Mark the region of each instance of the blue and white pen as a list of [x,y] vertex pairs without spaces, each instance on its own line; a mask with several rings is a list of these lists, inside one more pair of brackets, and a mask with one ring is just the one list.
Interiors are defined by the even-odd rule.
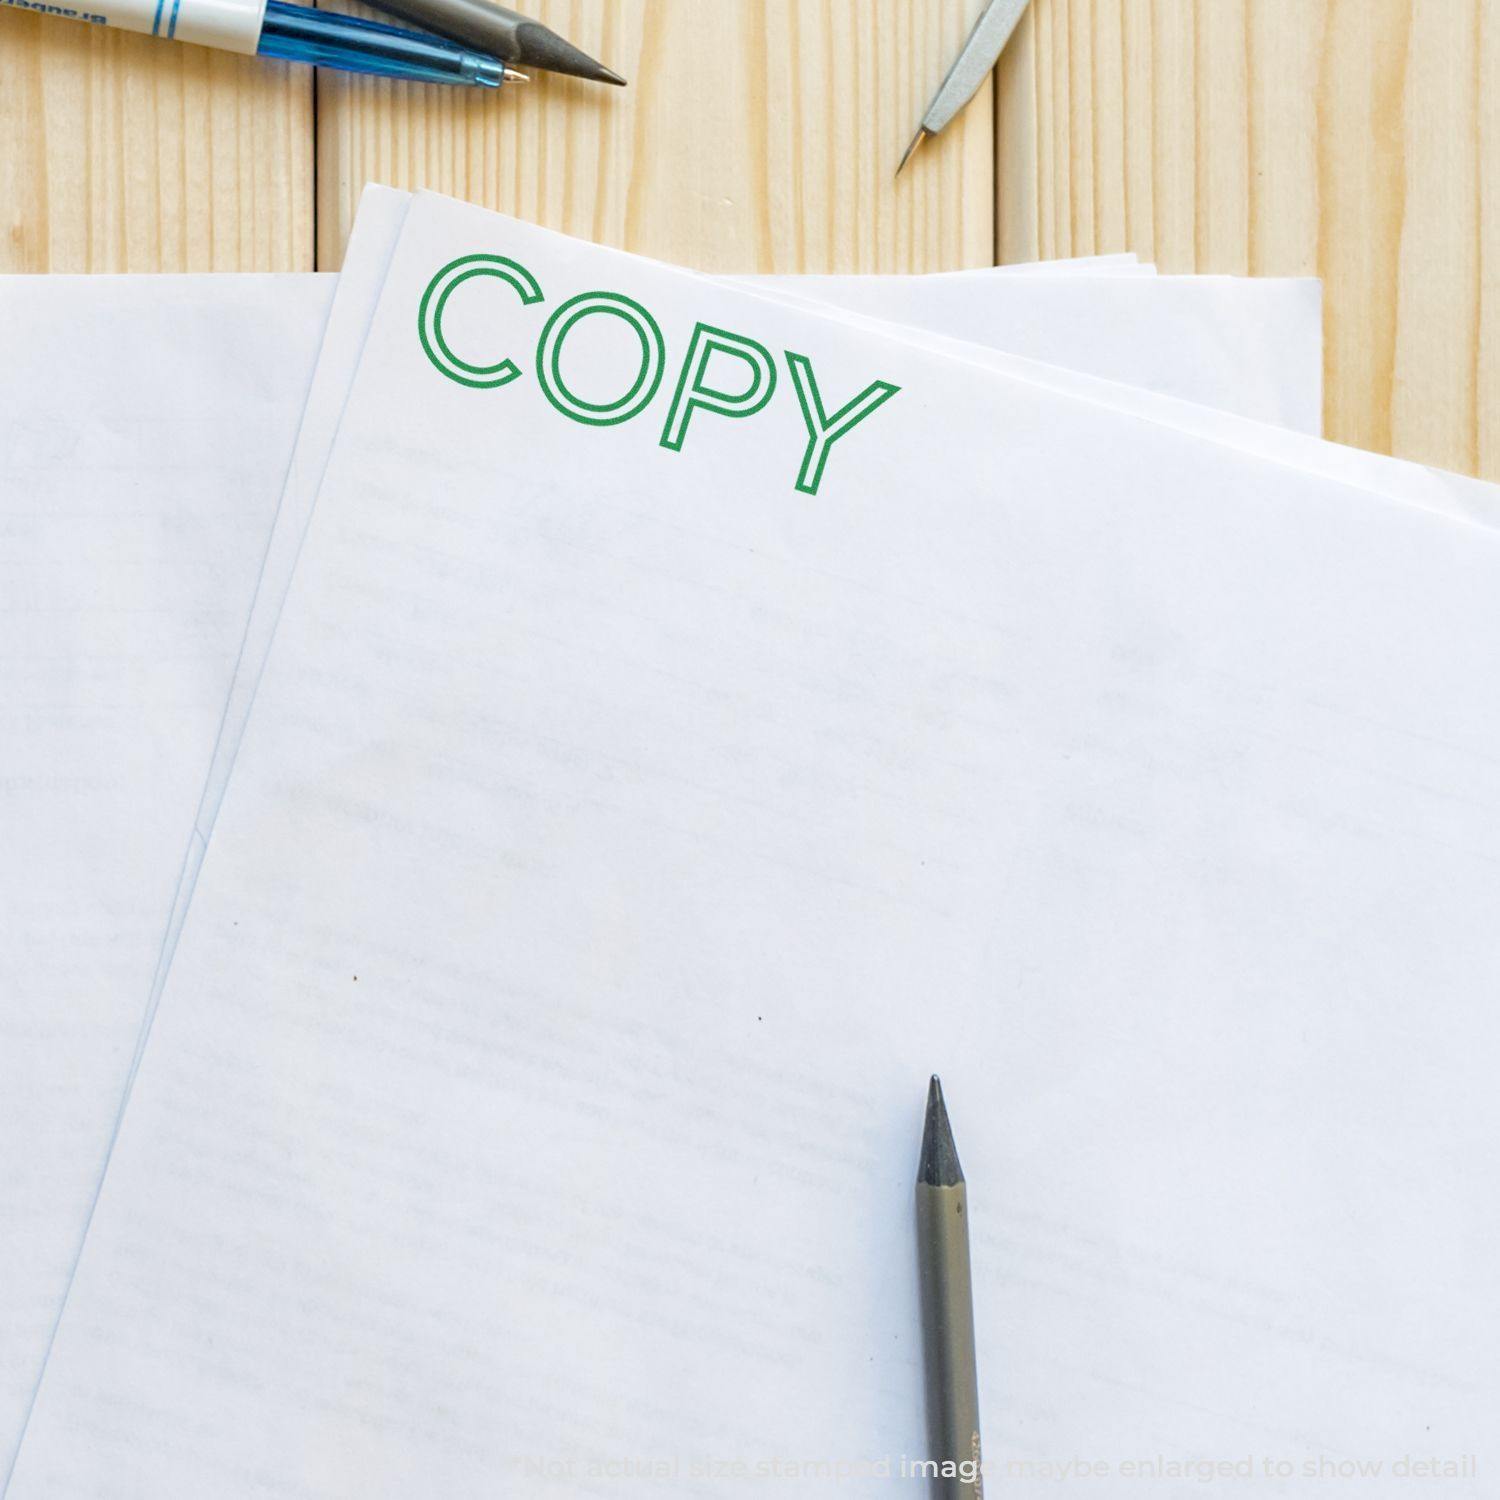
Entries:
[[498,59],[428,34],[275,0],[96,0],[96,9],[77,9],[37,0],[0,0],[0,4],[232,51],[405,80],[498,88],[504,81],[526,79]]

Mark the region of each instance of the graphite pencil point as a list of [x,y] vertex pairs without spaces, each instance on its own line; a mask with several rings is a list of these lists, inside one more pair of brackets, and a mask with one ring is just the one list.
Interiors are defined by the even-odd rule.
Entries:
[[536,68],[620,86],[626,85],[626,78],[592,58],[549,28],[539,23],[527,21],[516,27],[517,61]]
[[935,1073],[930,1080],[917,1182],[935,1186],[952,1186],[965,1181],[955,1145],[939,1077]]

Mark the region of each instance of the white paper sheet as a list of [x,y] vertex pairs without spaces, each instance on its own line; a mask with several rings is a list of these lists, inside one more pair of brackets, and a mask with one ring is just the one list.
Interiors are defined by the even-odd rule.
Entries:
[[[85,1086],[48,1094],[44,1144],[34,1149],[36,1099],[23,1092],[6,1120],[7,1173],[28,1187],[3,1201],[7,1238],[15,1245],[15,1284],[27,1288],[13,1327],[3,1329],[9,1396],[0,1407],[0,1468],[14,1451],[21,1420],[98,1177],[114,1105],[124,1087],[120,1063],[144,1034],[191,892],[282,597],[399,216],[377,225],[369,209],[349,250],[334,321],[330,324],[275,539],[267,552],[262,519],[273,488],[255,476],[257,502],[216,541],[224,554],[204,573],[195,552],[164,550],[154,563],[166,578],[179,568],[214,591],[226,608],[202,638],[185,629],[171,656],[199,711],[228,694],[219,737],[165,925],[151,875],[106,862],[92,873],[100,892],[123,882],[132,930],[121,949],[134,976],[152,932],[165,928],[153,982],[143,991],[135,978],[119,986],[117,970],[99,977],[84,1019],[27,1020],[31,1042],[10,1049],[15,1073],[37,1078],[48,1073],[60,1029],[81,1026],[91,1050]],[[141,392],[152,390],[156,369],[175,367],[178,343],[186,337],[194,400],[187,416],[204,454],[216,450],[210,422],[222,424],[231,466],[253,453],[256,476],[280,471],[294,394],[306,384],[307,351],[326,312],[328,289],[307,278],[123,278],[13,278],[6,290],[15,317],[52,320],[60,299],[77,301],[78,344],[88,347],[86,362],[12,358],[11,377],[15,385],[50,391],[55,405],[89,409],[105,429],[134,422]],[[196,764],[196,722],[143,718],[128,745],[125,726],[92,747],[91,776],[106,777],[110,755],[143,755],[170,739],[178,757],[147,793],[164,817],[168,799],[182,797],[184,767]],[[225,326],[232,345],[248,322],[256,329],[255,373],[282,363],[274,353],[285,330],[285,379],[273,404],[240,401],[237,371],[218,381],[211,360],[217,290],[225,297]],[[152,484],[158,449],[145,443],[110,453],[112,483],[131,489],[139,525],[169,527],[182,498],[176,489]],[[964,274],[985,298],[994,278],[1042,273],[1060,278],[1151,273],[1127,254]],[[266,552],[266,577],[229,692],[224,630],[254,559]],[[102,647],[90,634],[109,618],[77,616],[69,658],[84,659]],[[110,816],[126,818],[142,787],[129,779],[113,783],[118,798]],[[192,481],[231,502],[239,490],[219,491],[209,468]],[[150,867],[173,873],[170,851],[155,850]],[[39,737],[28,751],[40,763],[51,753]],[[159,684],[167,684],[172,668],[163,660],[154,669]],[[45,346],[17,336],[12,351]],[[268,304],[287,286],[285,308]],[[23,542],[16,566],[28,567]],[[370,235],[385,238],[364,253]]]
[[972,278],[960,275],[882,277],[810,276],[796,278],[799,295],[1107,379],[1123,382],[1315,436],[1322,432],[1321,283],[1314,278],[1238,278],[1218,276],[1166,276],[1087,280],[1034,278],[995,284],[981,304],[974,299]]
[[[654,1475],[589,1479],[590,1460],[680,1462],[680,1493],[720,1493],[692,1461],[853,1461],[921,1452],[908,1215],[923,1075],[943,1067],[973,1188],[989,1454],[999,1464],[1154,1458],[1278,1465],[1242,1493],[1313,1491],[1300,1466],[1326,1457],[1384,1465],[1364,1493],[1412,1493],[1394,1466],[1414,1453],[1465,1462],[1489,1440],[1496,1393],[1493,1180],[1496,786],[1497,538],[1135,418],[439,200],[419,199],[397,254],[11,1492],[12,1496],[655,1492]],[[698,413],[680,454],[658,444],[661,409],[615,428],[574,427],[524,379],[497,393],[444,382],[416,347],[416,303],[436,266],[498,240],[561,297],[615,287],[652,309],[679,360],[695,319],[806,353],[835,401],[878,375],[902,391],[838,446],[815,499],[791,489],[805,432],[789,390],[738,424]],[[634,346],[595,348],[595,387]],[[494,355],[473,308],[461,353]],[[1022,1474],[1010,1493],[1053,1493],[1056,1482]]]
[[763,283],[747,288],[827,315],[830,311],[871,332],[1037,384],[1058,392],[1087,400],[1313,474],[1362,489],[1377,496],[1487,526],[1500,526],[1500,486],[1464,475],[1329,442],[1291,428],[1247,418],[1219,408],[1177,398],[1141,386],[1102,379],[933,332],[916,325],[869,317],[840,306],[836,294],[828,301],[804,297],[791,277],[782,287]]
[[[188,878],[180,885],[150,1003],[154,1009],[191,896],[193,881],[224,792],[306,526],[384,272],[412,194],[378,185],[368,185],[345,256],[340,289],[324,343],[267,566],[247,630],[246,645],[195,826]],[[1166,356],[1154,353],[1139,363],[1142,377],[1160,375],[1163,357],[1172,365],[1164,377],[1168,386],[1197,385],[1226,392],[1251,347],[1250,363],[1279,371],[1288,393],[1280,404],[1297,409],[1321,379],[1319,300],[1307,298],[1302,284],[1283,283],[1270,300],[1301,311],[1263,326],[1254,315],[1263,304],[1258,290],[1244,308],[1226,315],[1237,330],[1241,349],[1226,347],[1222,328],[1201,339],[1178,340]],[[925,330],[902,324],[904,336],[1111,404],[1138,405],[1145,413],[1256,450],[1278,444],[1261,423],[1223,421],[1218,410],[1131,390],[1075,372],[1005,356],[1003,342],[993,350],[954,346],[939,329]],[[1004,339],[1005,307],[993,299],[994,278],[1045,271],[1073,281],[1102,272],[1155,274],[1129,253],[951,273],[933,279],[967,284],[976,328]],[[920,318],[903,287],[914,277],[732,277],[762,293],[801,300],[814,285],[832,308],[857,310],[878,302],[878,285],[891,287],[893,312]],[[1469,506],[1444,505],[1450,486],[1375,458],[1362,475],[1374,487],[1423,488],[1436,494],[1435,508],[1486,510],[1478,499]],[[1111,344],[1110,364],[1127,367],[1137,342],[1135,310],[1116,331],[1106,310],[1092,303],[1097,339]],[[1344,465],[1343,450],[1328,454],[1290,434],[1286,461]],[[1072,324],[1065,310],[1058,328]]]
[[1132,251],[1106,255],[1015,263],[992,267],[981,267],[958,271],[926,273],[932,275],[957,278],[1004,276],[1108,275],[1113,276],[1154,276],[1158,272],[1154,264],[1141,261]]
[[[1319,441],[1300,432],[1130,384],[1091,377],[1086,373],[943,335],[942,329],[900,320],[924,316],[906,290],[906,282],[925,278],[767,276],[730,279],[762,294],[850,316],[878,332],[1120,410],[1391,499],[1488,525],[1500,525],[1500,494],[1493,485],[1411,463]],[[412,194],[379,185],[366,186],[353,235],[346,254],[337,310],[322,351],[308,414],[299,436],[299,454],[278,523],[278,535],[249,627],[243,668],[225,724],[198,824],[200,840],[207,841],[250,708],[255,679],[269,646],[382,280]],[[1321,354],[1316,342],[1317,298],[1307,299],[1303,282],[1296,282],[1292,301],[1304,315],[1263,330],[1253,339],[1246,332],[1253,320],[1237,312],[1229,316],[1256,352],[1249,362],[1280,373],[1291,393],[1308,391],[1320,381]],[[1165,378],[1168,385],[1195,383],[1222,390],[1246,357],[1211,338],[1171,345],[1177,365]],[[1136,261],[1128,254],[950,274],[925,280],[968,280],[975,330],[991,329],[995,304],[971,293],[974,285],[995,276],[1049,269],[1070,273],[1094,272],[1102,261],[1123,270]],[[1122,364],[1133,346],[1131,319],[1115,331],[1107,314],[1099,319],[1098,338],[1110,346],[1109,363]],[[872,321],[859,310],[881,305],[880,287],[890,288],[890,322]],[[172,942],[185,912],[185,900],[173,919]],[[1290,325],[1291,335],[1277,342],[1276,329]],[[1296,405],[1302,398],[1290,393],[1282,404]],[[826,301],[807,295],[814,285]]]
[[0,1468],[8,1467],[104,1157],[175,884],[293,442],[334,278],[313,276],[67,277],[0,279],[0,636],[0,1102]]

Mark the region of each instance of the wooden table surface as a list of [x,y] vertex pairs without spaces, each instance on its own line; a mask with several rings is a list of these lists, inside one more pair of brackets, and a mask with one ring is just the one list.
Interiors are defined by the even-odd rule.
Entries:
[[981,0],[532,0],[527,8],[632,79],[623,92],[546,77],[496,98],[276,66],[8,10],[0,11],[0,272],[336,269],[363,182],[437,188],[593,239],[711,270],[920,271],[1131,249],[1165,269],[1322,275],[1326,289],[1326,425],[1330,437],[1500,479],[1500,0],[1034,0],[992,81],[944,137],[925,146],[899,181],[892,174],[922,105],[962,40]]

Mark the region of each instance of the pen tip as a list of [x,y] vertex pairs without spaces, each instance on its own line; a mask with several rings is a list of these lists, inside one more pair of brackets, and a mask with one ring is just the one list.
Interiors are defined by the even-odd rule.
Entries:
[[929,132],[924,125],[919,125],[916,132],[901,159],[896,170],[896,177],[900,174]]
[[939,1077],[935,1074],[930,1078],[917,1182],[933,1186],[954,1186],[964,1181]]

